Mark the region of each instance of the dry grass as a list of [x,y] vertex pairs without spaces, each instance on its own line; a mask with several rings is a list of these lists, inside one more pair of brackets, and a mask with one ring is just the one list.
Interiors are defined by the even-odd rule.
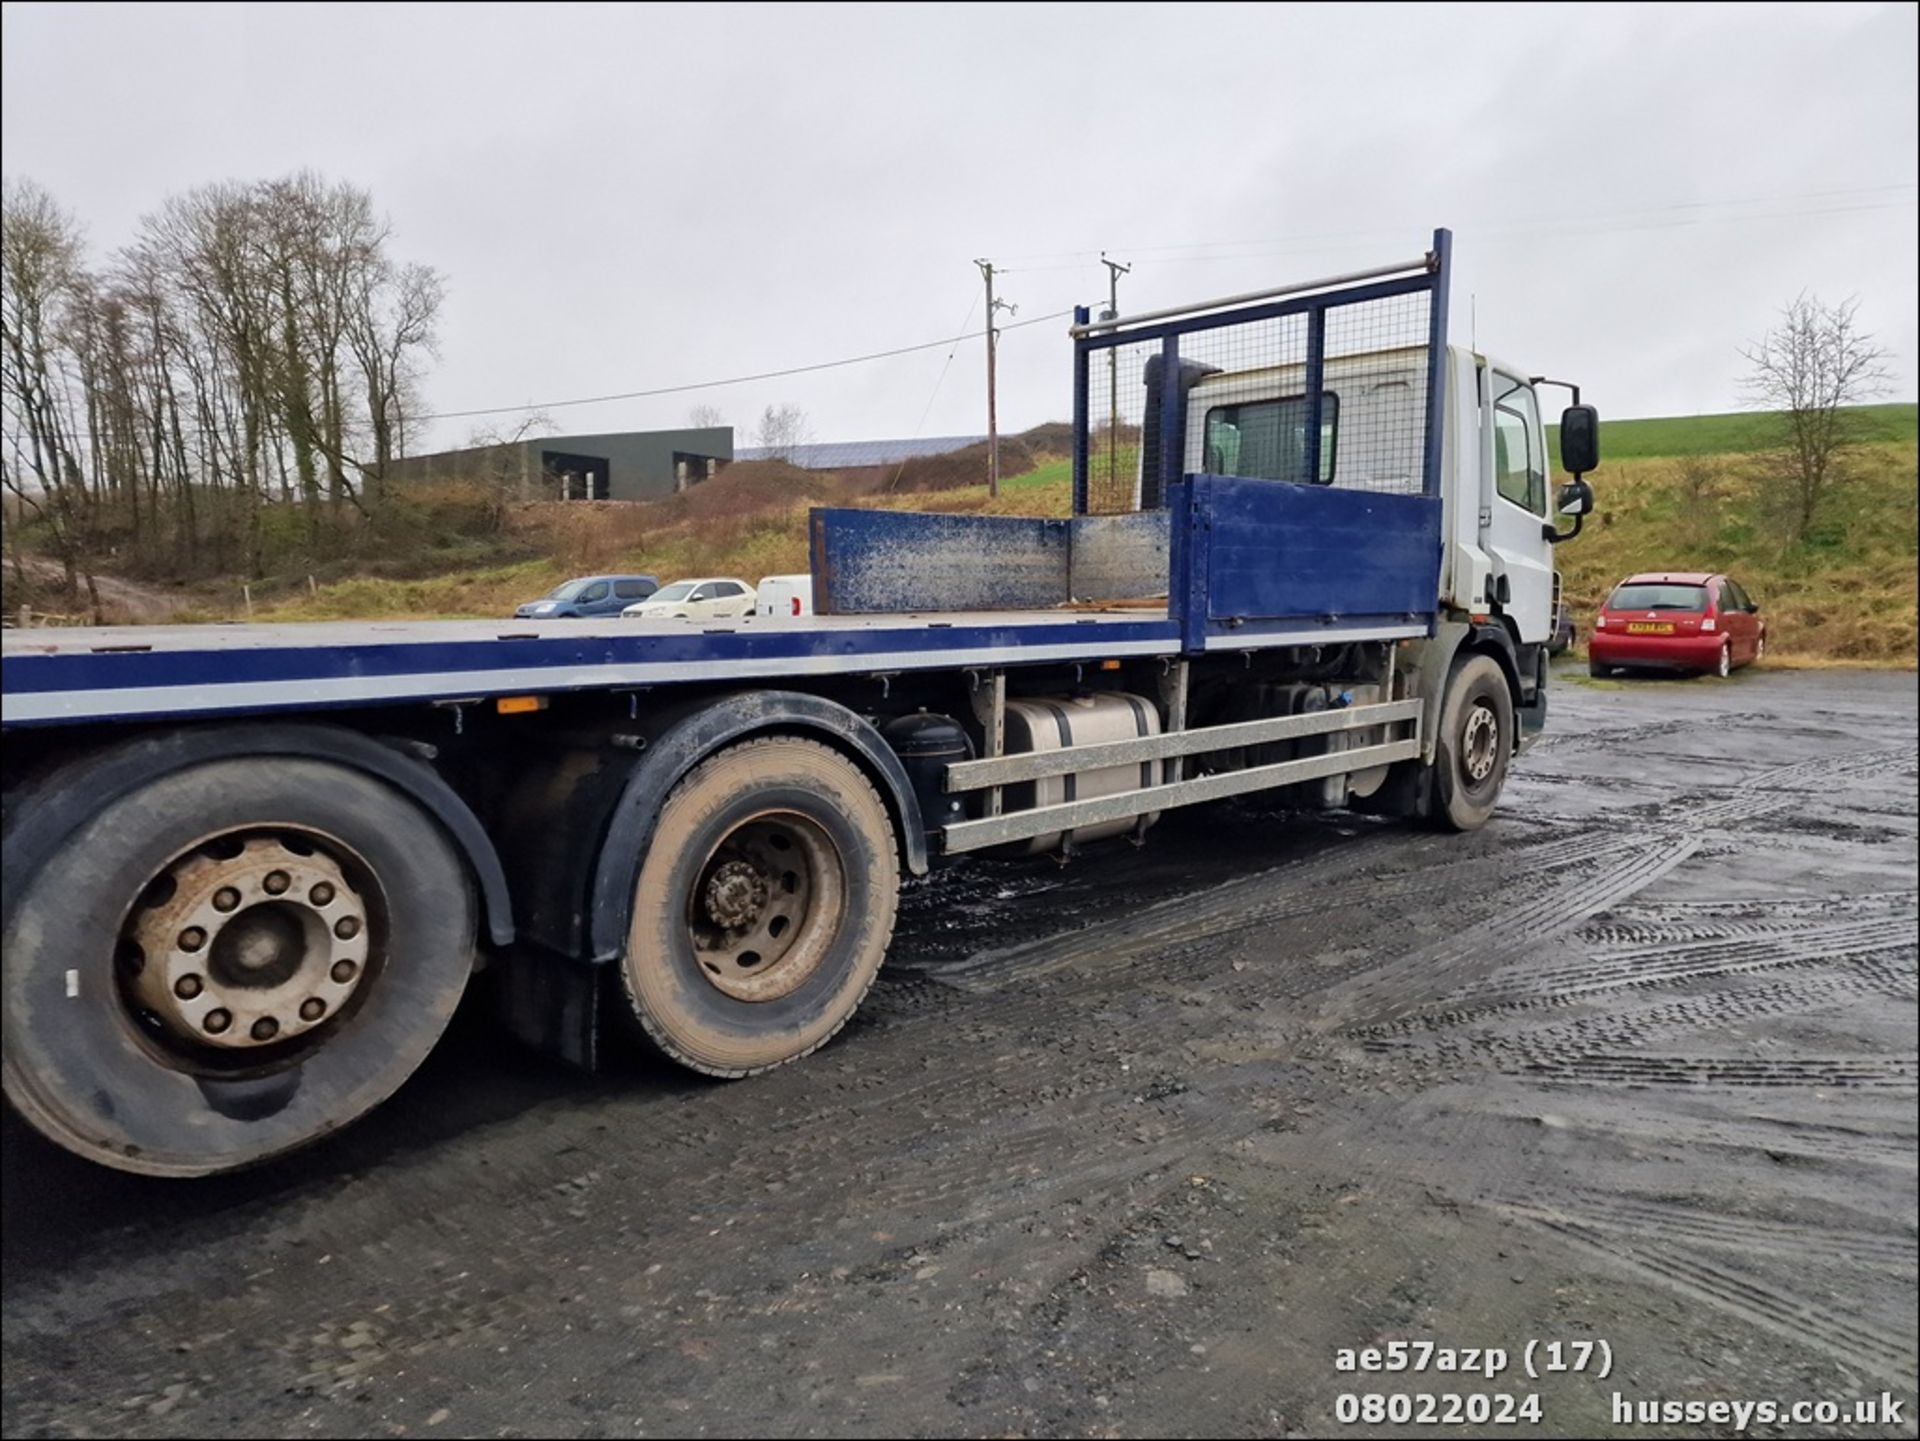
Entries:
[[1583,636],[1612,585],[1631,572],[1662,569],[1723,571],[1736,576],[1760,604],[1770,632],[1770,659],[1797,665],[1914,665],[1917,631],[1915,448],[1909,442],[1864,447],[1847,458],[1847,472],[1806,541],[1795,540],[1772,502],[1764,459],[1752,456],[1611,460],[1594,476],[1598,509],[1581,538],[1561,546],[1558,558]]

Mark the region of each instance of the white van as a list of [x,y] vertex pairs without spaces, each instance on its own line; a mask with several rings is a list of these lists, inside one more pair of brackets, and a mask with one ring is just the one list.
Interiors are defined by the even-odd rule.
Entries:
[[810,574],[791,574],[762,577],[758,587],[755,614],[762,617],[784,618],[814,614],[812,580]]

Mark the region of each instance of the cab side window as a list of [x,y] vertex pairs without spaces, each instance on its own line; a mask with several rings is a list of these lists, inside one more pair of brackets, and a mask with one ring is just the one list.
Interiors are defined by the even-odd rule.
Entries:
[[605,582],[597,582],[585,589],[580,598],[581,603],[594,603],[606,599],[609,593],[609,585]]
[[1327,390],[1322,399],[1321,439],[1317,479],[1307,476],[1306,441],[1309,416],[1306,396],[1215,406],[1207,411],[1203,466],[1208,473],[1252,478],[1332,484],[1337,467],[1339,396]]
[[1491,379],[1495,405],[1494,463],[1497,492],[1507,500],[1538,515],[1546,516],[1547,479],[1545,457],[1542,451],[1536,398],[1529,384],[1495,373]]

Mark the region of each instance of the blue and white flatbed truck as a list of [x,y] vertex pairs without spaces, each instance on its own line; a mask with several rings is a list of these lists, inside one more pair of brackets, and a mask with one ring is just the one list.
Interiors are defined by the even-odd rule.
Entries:
[[1535,377],[1447,342],[1448,232],[1415,261],[1209,303],[1074,325],[1075,507],[1070,519],[818,509],[810,517],[815,616],[793,619],[259,625],[10,631],[4,641],[4,1089],[16,1111],[52,1141],[108,1167],[176,1177],[221,1172],[275,1157],[347,1125],[394,1092],[434,1046],[475,970],[486,969],[510,1033],[583,1066],[606,1044],[641,1044],[714,1076],[746,1077],[809,1054],[848,1021],[887,954],[901,879],[975,850],[1101,854],[1101,841],[1139,839],[1164,809],[1263,790],[1305,805],[1368,807],[1466,831],[1488,819],[1512,759],[1544,720],[1558,518],[1590,508],[1595,416],[1577,401],[1562,417],[1562,462],[1575,477],[1552,504]]

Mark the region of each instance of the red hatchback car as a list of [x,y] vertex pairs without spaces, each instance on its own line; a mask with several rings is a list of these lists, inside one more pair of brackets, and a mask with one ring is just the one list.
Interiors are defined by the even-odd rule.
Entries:
[[1763,657],[1767,643],[1767,629],[1757,606],[1736,582],[1726,575],[1692,572],[1636,573],[1620,583],[1605,602],[1592,630],[1589,643],[1590,673],[1603,677],[1618,669],[1650,669],[1723,675]]

